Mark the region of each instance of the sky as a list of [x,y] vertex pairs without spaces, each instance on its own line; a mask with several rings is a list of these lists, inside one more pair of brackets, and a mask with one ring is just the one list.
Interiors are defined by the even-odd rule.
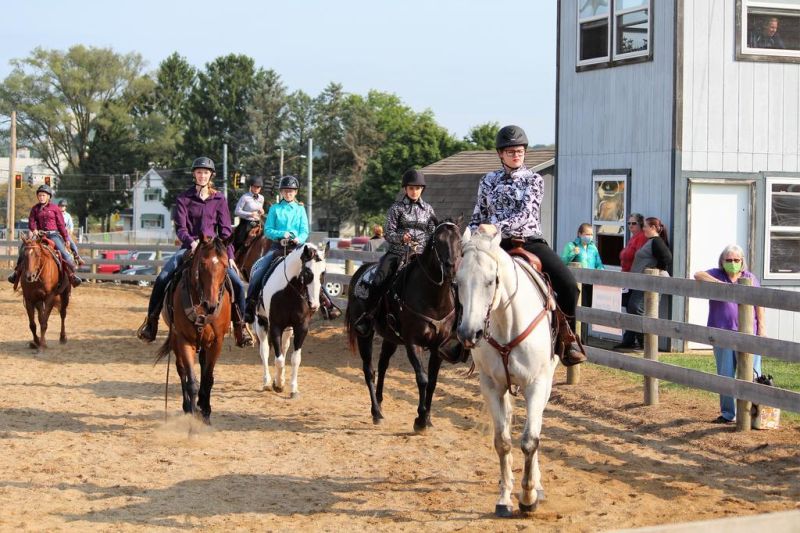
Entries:
[[331,81],[342,84],[345,92],[365,94],[372,89],[396,94],[415,111],[432,110],[438,123],[460,138],[473,126],[491,121],[519,125],[526,130],[531,144],[555,142],[556,1],[536,0],[506,4],[483,0],[312,0],[275,2],[271,0],[232,0],[211,2],[207,0],[71,0],[29,0],[3,11],[3,43],[0,47],[0,80],[11,72],[10,59],[27,57],[35,47],[64,50],[75,44],[112,48],[116,53],[141,53],[151,72],[174,51],[199,68],[218,57],[233,53],[251,56],[258,67],[277,71],[290,92],[299,89],[315,97]]

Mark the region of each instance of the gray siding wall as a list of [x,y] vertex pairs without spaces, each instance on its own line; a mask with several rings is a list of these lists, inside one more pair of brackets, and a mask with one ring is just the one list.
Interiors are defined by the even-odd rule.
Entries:
[[579,223],[591,220],[592,185],[592,169],[632,169],[629,196],[630,209],[661,218],[667,225],[671,225],[672,178],[671,173],[672,154],[674,23],[674,0],[658,0],[653,2],[653,61],[576,73],[577,0],[561,0],[560,5],[560,38],[557,161],[558,202],[556,221],[556,249],[573,236]]
[[683,171],[772,172],[797,172],[799,167],[800,93],[800,64],[735,61],[735,2],[731,0],[683,0],[684,11],[683,128]]

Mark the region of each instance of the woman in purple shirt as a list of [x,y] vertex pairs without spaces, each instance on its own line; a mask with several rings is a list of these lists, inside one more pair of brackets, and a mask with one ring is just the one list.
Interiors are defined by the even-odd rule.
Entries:
[[[214,161],[206,157],[199,157],[193,162],[192,169],[194,185],[177,197],[174,218],[177,238],[181,241],[181,249],[165,263],[154,284],[148,307],[148,316],[137,332],[137,337],[146,342],[152,342],[156,336],[160,312],[163,304],[166,288],[176,269],[180,260],[188,250],[194,251],[203,236],[217,236],[221,239],[226,239],[232,235],[231,219],[226,199],[223,194],[213,188],[210,183],[215,171]],[[233,248],[228,244],[228,256],[231,262],[227,273],[233,284],[234,292],[233,320],[236,344],[240,347],[253,345],[252,337],[248,331],[243,320],[244,310],[244,286],[233,263]]]
[[[706,271],[700,271],[694,274],[695,280],[720,283],[737,283],[740,278],[751,279],[753,286],[760,286],[759,281],[753,273],[746,270],[743,248],[735,244],[730,244],[724,248],[719,257],[718,268],[713,268]],[[707,326],[734,331],[738,331],[738,303],[732,302],[709,300],[709,309]],[[714,346],[713,349],[715,357],[718,375],[730,377],[735,377],[736,371],[736,351],[731,348],[725,348]],[[721,415],[713,422],[718,423],[731,423],[736,417],[736,403],[733,397],[720,395],[720,403]],[[765,336],[764,317],[763,307],[755,306],[754,331],[758,336]],[[761,355],[753,355],[754,372],[761,374]]]

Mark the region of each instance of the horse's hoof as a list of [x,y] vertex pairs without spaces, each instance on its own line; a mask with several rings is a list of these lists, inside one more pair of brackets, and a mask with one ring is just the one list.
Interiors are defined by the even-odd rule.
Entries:
[[62,344],[66,344],[67,342],[67,338],[65,337],[61,337],[59,340],[60,343]]
[[298,392],[293,392],[290,394],[290,398],[292,399],[296,399],[300,397],[300,393]]
[[495,515],[499,518],[511,518],[513,515],[513,511],[511,505],[501,505],[497,504],[495,510]]
[[262,387],[261,391],[263,392],[270,391],[271,389],[271,385],[267,384],[263,384]]
[[283,387],[281,386],[279,386],[273,383],[272,389],[273,387],[274,392],[278,393],[282,393],[283,391]]
[[417,434],[424,434],[428,428],[426,424],[424,422],[420,423],[419,421],[415,420],[414,425],[414,432]]
[[383,417],[381,416],[373,416],[372,419],[374,425],[379,425],[382,423],[383,419]]
[[533,514],[537,507],[538,500],[532,504],[529,505],[521,503],[521,501],[519,505],[520,511],[523,515],[528,515]]
[[29,342],[29,348],[32,349],[38,349],[39,347],[39,345],[37,343],[33,342]]
[[202,417],[202,421],[204,425],[209,426],[211,425],[210,419],[210,415],[208,416],[204,416]]

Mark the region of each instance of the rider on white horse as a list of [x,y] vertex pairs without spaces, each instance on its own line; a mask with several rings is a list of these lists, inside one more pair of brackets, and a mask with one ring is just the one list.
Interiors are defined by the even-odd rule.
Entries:
[[542,235],[540,220],[540,209],[544,194],[544,179],[524,166],[524,160],[528,142],[525,132],[519,126],[509,125],[500,129],[496,137],[496,149],[502,165],[501,169],[486,174],[480,181],[476,203],[470,223],[470,229],[475,231],[481,223],[494,224],[501,232],[501,246],[505,249],[512,248],[512,238],[524,241],[522,247],[540,258],[543,272],[547,274],[556,293],[558,305],[570,323],[559,328],[559,345],[564,347],[559,355],[565,367],[586,361],[586,356],[573,334],[575,323],[574,315],[577,302],[578,290],[574,276],[550,247]]

